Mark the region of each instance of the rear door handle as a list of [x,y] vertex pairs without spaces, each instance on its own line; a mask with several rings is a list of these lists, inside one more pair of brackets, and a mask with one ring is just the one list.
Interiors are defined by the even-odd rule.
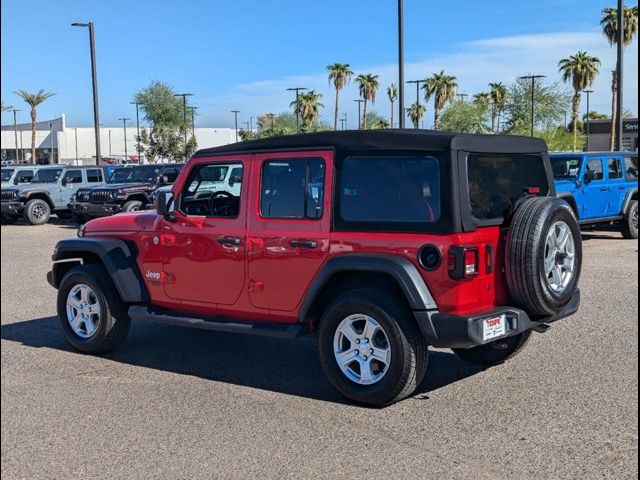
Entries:
[[241,239],[236,237],[220,237],[217,239],[217,243],[221,245],[230,246],[236,246],[240,245],[241,241]]
[[290,240],[290,245],[295,248],[309,249],[313,249],[317,248],[317,242],[315,241],[299,240]]
[[609,187],[601,187],[600,190],[603,191],[608,191],[609,189]]

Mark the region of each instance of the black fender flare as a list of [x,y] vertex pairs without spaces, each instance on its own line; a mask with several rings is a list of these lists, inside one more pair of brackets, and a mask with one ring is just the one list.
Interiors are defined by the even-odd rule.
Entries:
[[34,189],[36,190],[28,189],[30,190],[23,191],[20,195],[24,201],[25,205],[29,201],[35,198],[40,198],[47,202],[50,207],[52,211],[56,208],[48,190],[40,189]]
[[89,253],[98,257],[112,280],[122,300],[126,303],[145,303],[149,301],[150,297],[145,283],[138,267],[135,256],[130,246],[124,241],[120,239],[96,237],[68,238],[57,243],[52,258],[54,262],[52,270],[48,275],[48,281],[53,287],[58,288],[64,275],[69,268],[69,263],[77,260],[76,264],[82,261],[83,254]]
[[562,192],[557,194],[557,198],[559,198],[566,201],[571,207],[574,212],[574,213],[578,219],[580,218],[578,205],[573,193],[569,192]]
[[635,195],[636,199],[637,199],[638,188],[637,187],[635,188],[631,188],[627,191],[625,199],[623,206],[622,213],[623,215],[627,215],[628,212],[632,201],[633,201]]
[[412,310],[419,311],[426,311],[438,308],[434,298],[415,265],[407,258],[391,254],[342,254],[328,260],[315,277],[307,291],[302,301],[298,316],[300,322],[304,322],[315,300],[321,293],[323,288],[336,273],[345,272],[371,272],[388,274],[395,280],[405,296]]

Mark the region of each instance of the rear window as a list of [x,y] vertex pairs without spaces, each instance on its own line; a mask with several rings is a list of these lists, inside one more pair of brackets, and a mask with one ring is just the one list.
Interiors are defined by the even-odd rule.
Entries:
[[388,224],[426,224],[438,222],[441,212],[439,158],[435,156],[418,157],[348,157],[344,159],[341,169],[340,185],[339,212],[342,221],[347,223]]
[[546,196],[549,192],[549,184],[543,158],[538,155],[524,155],[470,154],[467,161],[470,203],[474,217],[480,220],[494,220],[503,218],[518,200],[523,197],[528,189],[534,188],[539,189],[539,195]]
[[13,173],[14,169],[10,169],[2,168],[1,171],[1,180],[2,182],[6,182],[10,180]]

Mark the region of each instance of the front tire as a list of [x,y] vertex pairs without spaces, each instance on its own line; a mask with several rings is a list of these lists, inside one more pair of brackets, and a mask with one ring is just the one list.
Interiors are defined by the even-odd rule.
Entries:
[[428,346],[413,318],[411,311],[403,300],[386,292],[366,289],[359,289],[343,293],[334,300],[322,316],[319,332],[319,359],[324,372],[333,387],[352,401],[374,407],[382,407],[398,401],[412,394],[422,380],[426,372],[428,359]]
[[122,211],[125,212],[132,212],[141,210],[143,206],[143,202],[136,200],[132,200],[127,202],[123,205]]
[[638,200],[632,201],[627,213],[625,216],[621,231],[624,238],[629,239],[638,239]]
[[51,214],[51,209],[49,205],[45,200],[39,199],[33,199],[26,203],[24,211],[24,217],[27,223],[35,226],[44,224],[48,222]]
[[531,329],[522,333],[487,344],[465,349],[453,349],[454,353],[466,362],[487,366],[493,366],[501,364],[512,358],[522,351],[530,339],[531,333]]
[[64,277],[59,286],[57,302],[57,309],[60,325],[66,338],[73,348],[85,353],[97,354],[104,353],[114,348],[124,340],[129,330],[130,322],[126,306],[122,301],[106,271],[101,265],[89,264],[72,268]]

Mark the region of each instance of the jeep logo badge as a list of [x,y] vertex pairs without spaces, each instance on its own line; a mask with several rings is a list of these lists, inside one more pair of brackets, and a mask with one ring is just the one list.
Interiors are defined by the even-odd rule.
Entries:
[[147,271],[145,275],[147,279],[158,281],[160,280],[161,276],[160,272],[157,272]]

